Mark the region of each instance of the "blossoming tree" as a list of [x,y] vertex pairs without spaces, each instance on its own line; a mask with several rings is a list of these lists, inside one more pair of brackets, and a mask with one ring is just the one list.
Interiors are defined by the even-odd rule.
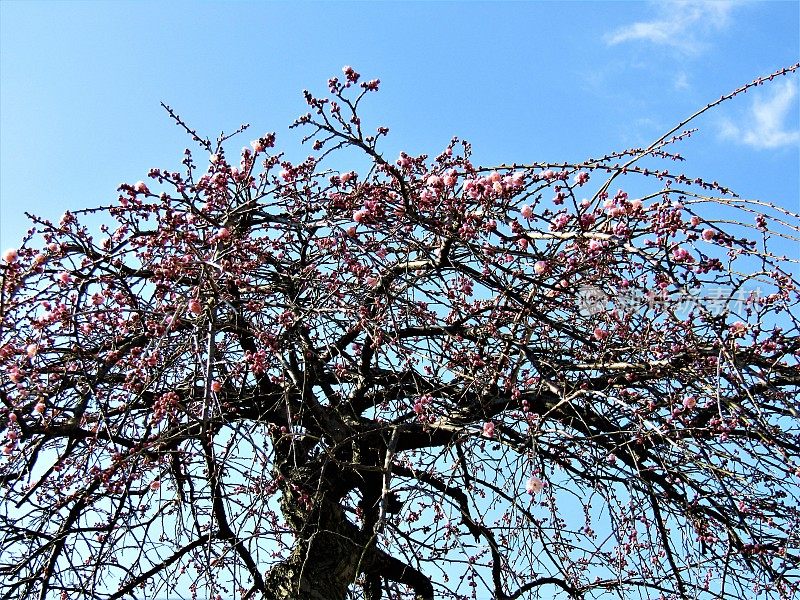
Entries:
[[[152,169],[147,183],[123,184],[113,205],[65,214],[58,224],[38,217],[21,246],[3,254],[0,337],[2,452],[0,460],[0,599],[177,597],[297,599],[568,598],[789,598],[798,592],[800,429],[795,400],[800,382],[797,268],[779,253],[798,230],[798,216],[764,202],[742,200],[719,185],[672,171],[687,120],[651,146],[572,164],[473,165],[468,144],[454,139],[438,156],[384,157],[379,144],[389,129],[368,130],[358,115],[360,103],[379,86],[346,67],[342,80],[330,79],[327,99],[305,94],[311,112],[297,119],[315,153],[298,165],[274,151],[275,135],[263,135],[231,159],[229,135],[211,143],[170,113],[202,149],[201,162],[187,150],[181,171]],[[85,220],[100,222],[101,235],[91,235]],[[761,78],[700,111],[763,82]]]

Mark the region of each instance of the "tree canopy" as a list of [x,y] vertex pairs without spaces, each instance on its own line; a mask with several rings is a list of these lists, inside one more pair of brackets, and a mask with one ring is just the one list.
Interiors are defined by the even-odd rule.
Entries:
[[295,164],[275,149],[276,135],[265,134],[237,153],[230,135],[206,140],[166,107],[197,145],[178,170],[152,169],[146,182],[123,184],[111,205],[65,213],[58,223],[37,216],[22,244],[2,256],[0,421],[4,443],[0,467],[0,599],[115,599],[172,597],[297,599],[570,598],[791,598],[798,592],[800,511],[798,276],[796,257],[781,256],[797,242],[798,215],[769,202],[743,199],[717,183],[683,173],[675,147],[691,134],[690,120],[737,94],[798,69],[798,64],[744,86],[701,109],[651,145],[568,164],[473,165],[470,144],[454,138],[438,155],[385,157],[380,144],[390,130],[361,123],[360,104],[380,87],[347,66],[322,98],[305,92],[309,112],[295,121],[314,153]]

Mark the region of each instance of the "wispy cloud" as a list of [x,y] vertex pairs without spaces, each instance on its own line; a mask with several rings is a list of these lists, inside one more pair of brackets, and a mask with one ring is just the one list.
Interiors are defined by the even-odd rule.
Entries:
[[676,76],[673,85],[676,90],[686,90],[690,88],[689,78],[685,72],[681,71]]
[[796,80],[784,80],[770,84],[770,91],[756,96],[745,116],[735,123],[728,118],[721,122],[720,131],[721,137],[760,149],[772,149],[800,143],[800,130],[787,129],[787,119],[792,109],[796,110],[796,99],[798,95],[798,85]]
[[735,2],[725,1],[708,1],[678,0],[670,2],[660,2],[655,4],[657,15],[653,20],[637,22],[618,28],[605,37],[607,43],[611,45],[634,41],[644,41],[656,44],[670,46],[686,53],[697,54],[707,47],[706,39],[710,33],[724,29],[730,21],[730,14]]

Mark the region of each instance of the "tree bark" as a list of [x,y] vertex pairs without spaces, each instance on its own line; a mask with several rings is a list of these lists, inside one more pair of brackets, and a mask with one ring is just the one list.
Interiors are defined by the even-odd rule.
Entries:
[[[288,559],[272,567],[265,576],[265,600],[345,600],[348,588],[355,583],[359,574],[367,574],[372,581],[377,577],[397,582],[408,586],[415,591],[415,600],[434,600],[433,587],[429,579],[419,571],[375,547],[373,533],[360,530],[346,518],[338,504],[323,497],[311,510],[304,510],[288,490],[284,495],[283,510],[289,523],[296,528],[298,539],[294,549]],[[378,592],[373,585],[372,593]]]

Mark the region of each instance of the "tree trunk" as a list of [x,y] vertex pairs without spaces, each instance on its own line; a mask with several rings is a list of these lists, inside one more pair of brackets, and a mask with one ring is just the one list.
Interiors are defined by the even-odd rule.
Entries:
[[380,587],[374,587],[375,578],[380,578],[398,582],[408,586],[415,591],[415,600],[433,600],[433,586],[425,575],[375,547],[373,533],[360,530],[344,516],[339,504],[324,498],[309,510],[305,510],[291,492],[285,492],[282,504],[284,515],[297,532],[298,540],[289,558],[271,568],[265,578],[266,600],[345,600],[348,588],[354,584],[359,574],[368,575],[371,582],[369,597],[376,599],[380,597]]

